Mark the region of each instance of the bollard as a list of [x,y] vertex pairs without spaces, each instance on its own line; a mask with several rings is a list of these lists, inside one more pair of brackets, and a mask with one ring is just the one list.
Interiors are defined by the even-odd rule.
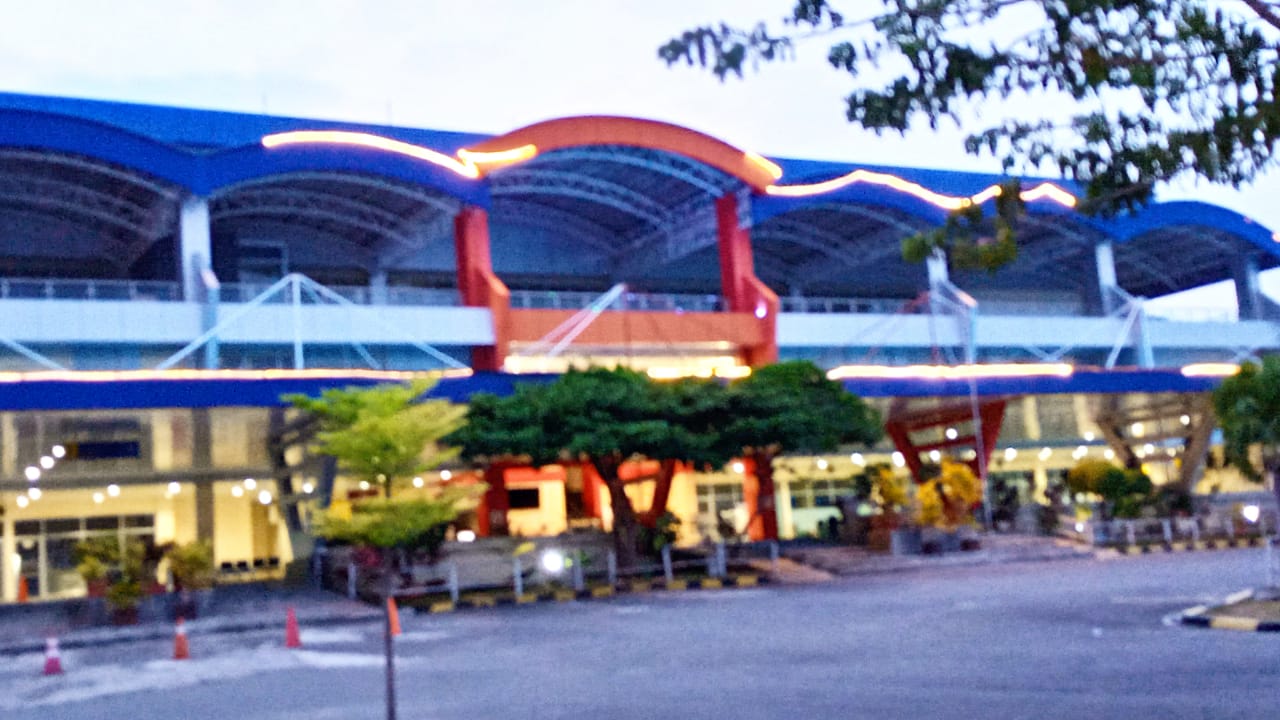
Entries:
[[456,605],[459,601],[460,593],[457,566],[456,561],[451,561],[448,570],[448,585],[451,601]]
[[357,592],[357,568],[354,561],[349,561],[347,568],[347,595],[349,599],[356,600]]
[[1133,521],[1125,521],[1127,545],[1131,546],[1136,545],[1136,534]]
[[607,571],[608,581],[610,586],[616,586],[617,582],[617,558],[614,550],[609,550],[607,557]]
[[674,580],[670,545],[665,545],[662,547],[661,554],[665,581],[668,587],[671,585]]
[[513,580],[515,596],[518,598],[522,597],[524,593],[522,571],[522,564],[519,555],[513,558]]
[[586,556],[585,552],[579,551],[575,557],[572,571],[573,585],[575,592],[583,592],[585,588],[584,565]]
[[719,570],[719,577],[727,577],[727,556],[725,544],[722,542],[717,545],[717,554]]
[[777,572],[780,559],[780,549],[778,541],[774,540],[769,542],[769,557],[772,571]]
[[1161,520],[1162,531],[1165,543],[1171,545],[1173,541],[1172,528],[1172,522],[1168,519]]
[[1268,587],[1275,587],[1277,582],[1276,571],[1276,545],[1280,540],[1276,538],[1267,538],[1265,548],[1266,575]]
[[711,577],[716,577],[718,570],[718,555],[714,546],[706,558],[707,568],[707,575]]
[[1191,532],[1193,543],[1198,544],[1201,539],[1200,522],[1198,518],[1193,519],[1191,526]]

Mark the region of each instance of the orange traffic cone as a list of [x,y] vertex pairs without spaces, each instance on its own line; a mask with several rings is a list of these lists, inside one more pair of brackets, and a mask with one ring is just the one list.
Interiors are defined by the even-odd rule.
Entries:
[[387,602],[387,610],[391,636],[397,636],[401,634],[401,630],[397,606],[393,597],[388,597]]
[[17,602],[22,603],[28,602],[29,598],[29,586],[27,576],[21,576],[19,580],[17,598]]
[[300,648],[302,645],[300,637],[300,633],[295,611],[292,606],[287,609],[286,621],[285,642],[287,648]]
[[46,646],[45,664],[43,674],[46,675],[58,675],[63,673],[59,650],[58,639],[51,637],[47,639]]
[[174,649],[173,659],[178,660],[189,659],[190,655],[189,650],[189,644],[182,617],[178,617],[176,621]]

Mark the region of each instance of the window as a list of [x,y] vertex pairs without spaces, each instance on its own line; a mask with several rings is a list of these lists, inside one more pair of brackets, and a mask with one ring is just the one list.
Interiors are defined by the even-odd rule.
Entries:
[[517,488],[508,490],[509,505],[510,509],[536,509],[540,507],[540,503],[539,488],[535,487],[533,488]]

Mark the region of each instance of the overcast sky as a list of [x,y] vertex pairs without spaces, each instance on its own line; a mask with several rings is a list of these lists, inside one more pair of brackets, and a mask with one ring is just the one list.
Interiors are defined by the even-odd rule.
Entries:
[[[742,23],[781,17],[791,0],[201,0],[40,0],[0,0],[5,19],[0,58],[0,90],[497,133],[550,117],[590,113],[632,115],[673,122],[707,132],[746,149],[772,155],[999,172],[996,161],[964,154],[960,130],[918,131],[908,137],[876,136],[845,123],[842,99],[851,87],[847,79],[825,64],[826,43],[802,44],[794,61],[762,68],[745,80],[720,83],[705,71],[664,66],[655,51],[666,38],[694,25],[722,19]],[[1280,230],[1280,173],[1273,172],[1243,190],[1189,184],[1162,192],[1163,199],[1200,198],[1238,211]],[[1231,303],[1230,293],[1215,292],[1186,300],[1193,305]],[[1280,297],[1280,272],[1264,274],[1264,289]],[[849,0],[847,7],[879,7],[868,0]]]

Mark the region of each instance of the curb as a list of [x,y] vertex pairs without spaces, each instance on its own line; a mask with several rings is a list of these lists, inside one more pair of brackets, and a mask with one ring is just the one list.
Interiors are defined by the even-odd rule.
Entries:
[[475,593],[461,596],[456,603],[448,600],[434,602],[414,608],[415,614],[437,614],[454,612],[459,610],[555,603],[563,603],[611,598],[620,595],[639,595],[651,593],[670,593],[703,590],[755,587],[765,581],[760,576],[752,574],[742,574],[723,579],[719,578],[677,579],[668,584],[661,580],[633,580],[622,582],[615,586],[607,585],[596,585],[577,592],[565,589],[550,590],[516,596],[512,592],[498,593]]
[[1121,555],[1137,555],[1141,554],[1190,552],[1207,551],[1253,547],[1261,547],[1263,543],[1263,538],[1255,536],[1245,538],[1222,540],[1210,540],[1193,542],[1153,543],[1121,546],[1113,548]]
[[[1212,608],[1201,605],[1183,611],[1179,618],[1181,624],[1192,627],[1248,632],[1280,632],[1280,621],[1267,621],[1244,617],[1225,615],[1212,615],[1208,613]],[[1252,598],[1254,594],[1249,589],[1228,596],[1220,607],[1226,607],[1235,603]]]

